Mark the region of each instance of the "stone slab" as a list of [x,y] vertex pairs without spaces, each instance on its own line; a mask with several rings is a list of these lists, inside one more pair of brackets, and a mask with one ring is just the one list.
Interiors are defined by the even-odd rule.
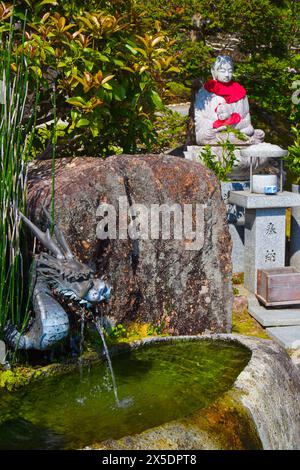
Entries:
[[294,306],[291,308],[267,308],[261,305],[260,304],[255,296],[251,295],[248,300],[248,310],[251,316],[257,321],[264,327],[283,326],[300,326],[300,305]]
[[260,143],[252,145],[242,151],[242,156],[246,157],[259,158],[280,158],[284,157],[288,154],[288,150],[284,149],[283,149],[277,145],[271,144],[272,143],[262,142],[264,143]]
[[287,349],[298,349],[300,346],[300,326],[286,326],[282,327],[275,327],[267,328],[266,331],[271,338],[282,346]]
[[229,203],[234,204],[249,209],[258,209],[279,208],[296,207],[300,206],[300,194],[296,194],[291,192],[285,191],[276,195],[267,195],[263,194],[251,193],[247,190],[242,191],[231,191],[229,198]]

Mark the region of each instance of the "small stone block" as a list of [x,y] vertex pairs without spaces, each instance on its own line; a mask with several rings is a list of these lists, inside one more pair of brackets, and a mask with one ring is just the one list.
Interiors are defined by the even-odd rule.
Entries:
[[290,349],[298,349],[300,346],[300,326],[287,326],[283,327],[277,327],[267,328],[266,331],[271,338],[285,348]]
[[261,305],[260,304],[255,296],[251,295],[248,301],[248,310],[251,316],[257,321],[264,327],[271,327],[276,326],[280,327],[287,326],[300,326],[300,306],[294,306],[291,308],[267,308]]

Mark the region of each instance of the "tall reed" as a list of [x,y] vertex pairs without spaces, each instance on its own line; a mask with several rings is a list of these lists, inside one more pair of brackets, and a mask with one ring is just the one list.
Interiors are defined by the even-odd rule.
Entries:
[[29,83],[28,70],[25,57],[21,53],[18,58],[13,51],[14,36],[13,31],[13,23],[11,19],[10,31],[0,43],[0,337],[3,337],[3,330],[8,320],[23,330],[28,319],[28,302],[29,298],[26,279],[24,277],[24,260],[21,249],[22,241],[22,228],[18,211],[25,211],[27,183],[28,162],[33,139],[35,123],[35,112],[25,123],[25,105],[27,100]]

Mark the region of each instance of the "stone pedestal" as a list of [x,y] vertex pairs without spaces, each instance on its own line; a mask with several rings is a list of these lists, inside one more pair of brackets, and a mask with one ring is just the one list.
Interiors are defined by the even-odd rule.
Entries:
[[[266,164],[269,158],[273,156],[277,156],[276,152],[281,154],[284,151],[278,147],[267,143],[254,146],[245,145],[243,146],[237,146],[235,151],[237,160],[236,165],[229,176],[232,181],[226,182],[221,182],[221,187],[222,197],[227,207],[227,217],[231,238],[233,243],[232,248],[232,257],[233,273],[245,272],[244,252],[245,254],[245,207],[235,203],[234,204],[229,201],[229,194],[233,191],[241,192],[250,189],[249,175],[250,161],[254,158],[255,166],[255,173],[260,171]],[[205,150],[205,146],[196,145],[188,146],[184,154],[185,158],[192,161],[201,162],[200,154]],[[211,147],[212,152],[221,160],[223,151],[221,146],[215,145]],[[263,158],[256,158],[255,156],[259,151],[267,155]],[[254,157],[251,153],[251,149],[256,151]],[[277,173],[277,169],[274,168],[274,173]],[[266,195],[262,194],[263,198]],[[250,152],[248,156],[247,152]]]
[[257,269],[267,269],[285,266],[285,246],[286,242],[285,229],[285,224],[286,208],[300,206],[300,196],[289,192],[283,192],[276,195],[268,196],[261,194],[250,193],[247,189],[246,191],[231,191],[229,198],[229,203],[238,205],[245,209],[245,255],[244,262],[245,266],[244,271],[245,275],[244,277],[245,287],[250,291],[255,293],[257,285]]
[[257,280],[257,269],[267,269],[285,266],[285,245],[286,241],[285,232],[285,226],[286,208],[277,208],[271,209],[267,209],[250,209],[245,211],[245,242],[244,277],[245,287],[252,292],[256,292]]

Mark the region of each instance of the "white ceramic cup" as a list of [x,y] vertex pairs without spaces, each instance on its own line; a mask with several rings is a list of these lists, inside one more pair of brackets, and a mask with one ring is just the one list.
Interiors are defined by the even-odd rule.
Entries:
[[252,189],[254,193],[264,194],[264,188],[268,186],[277,186],[278,188],[277,175],[253,175],[253,187]]

